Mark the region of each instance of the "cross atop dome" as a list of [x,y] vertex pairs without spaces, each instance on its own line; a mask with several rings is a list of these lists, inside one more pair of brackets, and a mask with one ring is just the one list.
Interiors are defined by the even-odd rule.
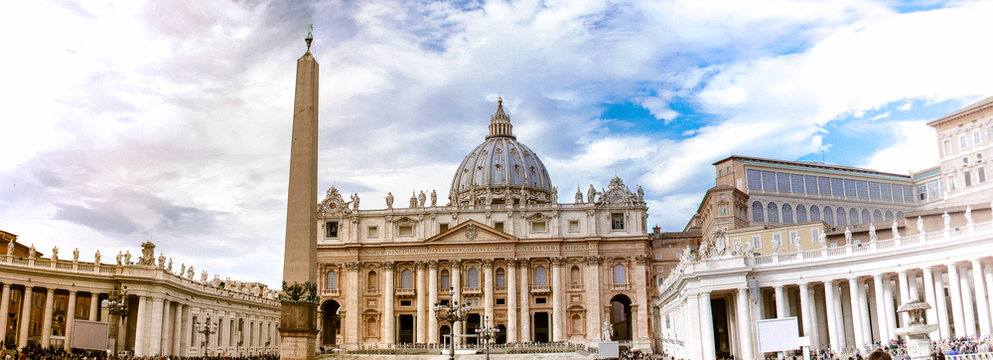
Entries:
[[502,137],[508,137],[516,140],[512,133],[512,125],[510,122],[509,116],[504,112],[502,105],[502,96],[498,98],[498,108],[495,113],[491,117],[491,122],[489,126],[489,135],[485,138]]

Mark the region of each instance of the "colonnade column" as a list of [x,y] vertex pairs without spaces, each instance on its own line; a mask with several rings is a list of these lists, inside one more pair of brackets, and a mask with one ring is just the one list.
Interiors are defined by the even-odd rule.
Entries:
[[952,309],[954,332],[956,337],[961,337],[966,335],[965,329],[964,318],[960,289],[960,285],[957,266],[953,263],[949,263],[947,266],[948,275],[949,295]]
[[48,288],[46,292],[46,299],[43,317],[41,343],[42,348],[46,348],[50,345],[51,329],[51,325],[54,307],[54,288]]
[[[519,263],[520,275],[520,328],[520,342],[531,342],[530,329],[530,312],[529,308],[530,302],[529,281],[529,261],[526,259],[520,259]],[[594,311],[599,311],[599,309],[594,309]]]
[[934,266],[929,269],[932,275],[934,303],[936,304],[934,310],[939,326],[939,331],[938,338],[947,338],[952,336],[948,315],[948,311],[945,293],[943,276],[940,268]]
[[[67,312],[65,322],[65,338],[63,346],[63,350],[69,351],[71,348],[71,343],[74,325],[77,296],[77,290],[69,290],[69,297],[67,307]],[[7,313],[0,312],[5,318]]]
[[789,317],[789,310],[787,307],[784,291],[783,285],[774,285],[774,291],[776,310],[776,318],[781,319]]
[[183,305],[180,303],[176,303],[175,311],[173,313],[173,322],[172,331],[173,335],[172,346],[170,352],[173,356],[181,356],[181,345],[183,322],[182,309]]
[[438,321],[435,313],[434,306],[438,301],[438,261],[434,260],[430,260],[428,263],[428,307],[428,313],[427,317],[428,325],[428,342],[431,344],[436,344],[439,342]]
[[889,336],[890,340],[894,340],[898,338],[895,332],[897,325],[894,301],[894,295],[892,289],[891,281],[884,277],[883,287],[884,303],[884,307],[883,311],[885,312]]
[[[909,289],[908,278],[906,269],[901,269],[903,270],[898,271],[898,279],[900,299],[899,303],[906,303],[909,299]],[[900,320],[900,326],[907,326],[909,319],[909,314],[905,312],[901,313]]]
[[[160,355],[161,346],[163,314],[163,307],[164,299],[153,296],[151,304],[150,328],[149,341],[150,345],[148,353],[150,355]],[[217,316],[215,312],[215,318],[219,318]]]
[[993,327],[993,266],[985,266],[982,271],[984,275],[985,281],[985,286],[988,298],[988,303],[990,310],[989,314],[991,318],[991,327]]
[[[935,293],[934,278],[931,267],[925,267],[922,272],[922,276],[924,287],[925,296],[924,299],[926,303],[934,305],[925,311],[927,324],[934,324],[938,323],[937,314],[937,300]],[[931,340],[937,340],[941,338],[942,331],[929,332],[929,336]]]
[[[749,301],[748,291],[747,288],[737,288],[737,313],[739,337],[741,344],[740,349],[740,355],[742,360],[755,360],[754,351],[752,343],[752,337]],[[807,294],[807,284],[801,284],[800,292],[801,294],[801,310],[803,318],[804,332],[804,336],[810,336],[809,325],[809,320],[810,313],[807,302],[804,298]]]
[[348,282],[347,293],[345,304],[345,325],[342,329],[344,334],[343,338],[346,345],[352,347],[357,346],[359,340],[358,333],[360,316],[359,309],[359,270],[362,265],[358,262],[350,262],[345,264]]
[[[97,321],[98,316],[100,307],[99,294],[91,291],[90,296],[90,309],[88,321]],[[105,319],[104,322],[109,321]]]
[[848,279],[850,298],[851,310],[853,322],[854,344],[856,347],[860,347],[867,343],[864,336],[862,324],[864,320],[863,320],[861,308],[864,308],[860,297],[861,281],[856,277],[852,277]]
[[708,360],[716,359],[716,349],[713,324],[713,318],[710,293],[708,292],[702,292],[699,297],[700,315],[699,319],[701,326],[701,340],[703,347],[703,359]]
[[869,310],[870,304],[867,293],[868,293],[865,282],[858,280],[858,286],[859,310],[861,318],[861,324],[859,325],[862,329],[863,343],[857,345],[862,345],[873,342],[872,330],[870,325],[871,319]]
[[833,282],[833,280],[828,280],[824,282],[825,296],[825,304],[828,329],[829,346],[832,351],[837,352],[840,350],[839,344],[840,344],[838,333],[838,327],[836,314],[836,309],[834,305],[835,293]]
[[834,285],[834,301],[835,313],[838,335],[838,344],[839,348],[843,348],[847,346],[846,327],[843,305],[843,290],[840,283]]
[[969,284],[968,273],[968,268],[966,267],[959,275],[960,287],[960,291],[966,330],[966,335],[976,335],[976,320],[975,311],[973,307],[973,298],[971,289]]
[[32,286],[25,286],[25,290],[22,299],[22,309],[20,314],[18,317],[20,324],[18,339],[18,347],[19,349],[27,346],[27,343],[29,331],[31,303],[33,288]]
[[[812,332],[813,324],[811,320],[814,312],[811,307],[809,289],[807,283],[801,282],[799,286],[800,306],[803,332],[803,336],[811,338],[813,345]],[[741,297],[740,293],[744,291],[744,289],[739,289],[739,302],[741,301]],[[739,314],[741,314],[741,305],[739,305]]]
[[6,339],[7,322],[8,320],[11,286],[9,283],[3,283],[2,294],[0,294],[0,334],[2,334],[2,338]]
[[507,343],[517,343],[518,316],[517,281],[517,259],[506,259],[507,274],[506,272],[507,280],[507,324]]
[[183,305],[180,313],[182,318],[187,320],[183,322],[182,334],[180,344],[180,349],[179,356],[188,356],[190,346],[193,340],[192,337],[192,330],[193,324],[191,314],[193,309],[188,305]]
[[[166,299],[163,303],[162,310],[161,339],[161,343],[159,355],[168,355],[170,351],[172,338],[170,335],[172,330],[171,305],[171,301]],[[230,326],[224,326],[225,332],[230,332]]]
[[562,268],[564,259],[557,257],[552,259],[552,300],[553,304],[552,329],[553,336],[552,341],[559,342],[564,341],[563,327],[565,315],[564,316],[563,300],[564,288],[562,278]]
[[[483,285],[484,317],[481,321],[481,327],[491,327],[495,323],[494,310],[494,296],[495,282],[493,266],[493,259],[483,259]],[[490,343],[494,343],[495,339],[490,339]]]
[[[385,284],[384,285],[384,308],[382,325],[381,340],[384,344],[393,344],[395,340],[395,317],[394,313],[395,289],[394,271],[396,263],[387,261],[381,264],[384,275]],[[328,327],[332,324],[324,324]]]
[[[461,292],[461,260],[453,260],[451,263],[451,268],[450,272],[451,276],[451,284],[454,289],[454,297],[450,300],[450,304],[454,304],[454,301],[458,300],[462,305]],[[452,323],[451,337],[454,344],[459,346],[462,342],[462,338],[458,336],[462,334],[461,324],[462,326],[465,322],[461,322],[459,327]]]
[[979,322],[980,334],[985,335],[991,335],[991,325],[990,318],[989,303],[986,297],[986,291],[983,276],[983,269],[980,261],[978,258],[972,260],[972,264],[977,314]]
[[135,333],[134,354],[137,356],[147,356],[145,340],[146,336],[146,318],[145,314],[148,309],[148,301],[146,296],[139,296],[138,308],[135,312],[137,317],[136,320]]
[[426,282],[426,262],[417,262],[416,265],[416,309],[416,338],[415,342],[421,344],[426,343],[426,329],[427,325],[426,318],[427,313],[426,308],[426,294],[423,290],[427,287]]

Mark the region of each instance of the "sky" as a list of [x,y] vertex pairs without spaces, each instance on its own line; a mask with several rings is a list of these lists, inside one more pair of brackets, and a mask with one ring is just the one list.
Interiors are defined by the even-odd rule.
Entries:
[[281,278],[295,62],[306,50],[303,38],[313,23],[313,53],[320,65],[320,196],[332,185],[344,194],[359,193],[363,209],[383,208],[388,190],[403,200],[408,192],[436,189],[444,200],[458,164],[486,135],[488,121],[502,95],[517,138],[541,156],[562,199],[571,199],[576,188],[603,187],[616,175],[631,187],[644,186],[651,224],[668,231],[681,231],[714,181],[713,162],[732,154],[829,163],[905,174],[937,164],[937,140],[927,122],[993,94],[989,33],[993,35],[993,2],[716,0],[610,1],[606,0],[438,1],[190,1],[12,1],[0,3],[0,99],[0,227],[47,255],[55,245],[65,254],[78,247],[87,262],[99,248],[106,263],[119,251],[139,252],[140,242],[151,241],[177,264],[191,264],[213,275],[277,285]]

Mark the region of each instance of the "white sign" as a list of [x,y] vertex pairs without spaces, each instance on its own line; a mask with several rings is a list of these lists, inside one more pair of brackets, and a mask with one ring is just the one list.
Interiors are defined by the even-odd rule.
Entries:
[[74,348],[103,351],[108,349],[109,331],[109,323],[80,320],[73,320],[73,334],[71,343],[71,347]]
[[789,350],[793,350],[799,348],[799,331],[798,322],[796,317],[788,317],[790,318],[757,320],[756,323],[756,329],[758,337],[758,346],[759,352],[772,352]]
[[619,358],[619,343],[616,341],[608,341],[604,342],[600,342],[598,348],[597,359],[604,359]]

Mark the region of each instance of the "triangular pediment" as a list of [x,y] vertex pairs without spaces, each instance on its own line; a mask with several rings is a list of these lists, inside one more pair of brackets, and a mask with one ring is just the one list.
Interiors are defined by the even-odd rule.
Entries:
[[483,224],[474,220],[468,220],[425,240],[425,243],[460,243],[515,242],[519,241],[516,237]]

